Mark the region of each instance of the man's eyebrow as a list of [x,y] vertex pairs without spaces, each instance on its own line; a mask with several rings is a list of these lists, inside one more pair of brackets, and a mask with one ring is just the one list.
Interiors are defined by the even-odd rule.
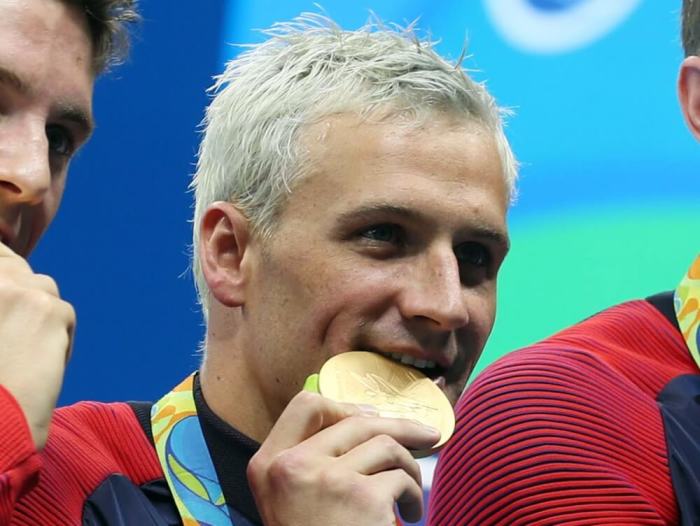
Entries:
[[469,229],[471,235],[475,237],[488,240],[500,246],[503,251],[507,253],[510,248],[510,237],[499,229],[495,229],[485,224],[480,225],[475,225]]
[[338,223],[345,223],[365,219],[371,219],[379,215],[387,215],[409,219],[417,220],[422,218],[423,214],[413,209],[393,204],[383,203],[371,203],[348,211],[338,216]]
[[[349,211],[342,214],[338,217],[338,223],[343,224],[365,219],[372,220],[378,216],[391,216],[404,218],[410,220],[420,220],[425,219],[424,214],[412,208],[386,203],[372,203]],[[478,219],[472,219],[470,225],[462,229],[468,236],[487,240],[498,245],[506,252],[510,249],[510,241],[508,235],[501,229],[493,226],[484,220]]]
[[[83,140],[87,140],[92,133],[95,127],[95,123],[89,110],[79,105],[69,102],[59,102],[53,113],[52,118],[54,120],[71,122],[78,127]],[[1,65],[0,66],[0,84],[6,84],[24,95],[32,96],[33,91],[32,86],[25,80],[15,72]]]
[[13,71],[6,68],[0,65],[0,83],[7,84],[23,94],[31,94],[32,92],[31,86]]
[[55,120],[71,122],[79,128],[84,141],[88,139],[94,130],[95,126],[95,123],[91,114],[81,106],[77,106],[69,103],[59,105],[57,110],[53,117]]

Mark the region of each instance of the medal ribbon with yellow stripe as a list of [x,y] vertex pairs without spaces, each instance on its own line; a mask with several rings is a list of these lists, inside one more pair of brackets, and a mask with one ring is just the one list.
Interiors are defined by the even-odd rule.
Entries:
[[233,524],[231,520],[213,462],[209,453],[198,417],[193,394],[194,374],[190,376],[162,398],[152,407],[151,414],[152,432],[159,460],[182,520],[184,526],[229,526]]
[[676,290],[674,296],[674,306],[679,326],[683,335],[691,355],[700,369],[700,351],[699,353],[700,342],[700,255],[698,255],[680,284]]

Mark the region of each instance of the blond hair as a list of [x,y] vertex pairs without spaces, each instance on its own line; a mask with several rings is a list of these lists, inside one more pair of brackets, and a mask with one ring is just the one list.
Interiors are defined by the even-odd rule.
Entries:
[[483,85],[472,80],[459,63],[451,64],[436,53],[433,42],[419,39],[413,27],[386,26],[375,20],[355,31],[345,31],[327,17],[316,14],[304,14],[290,22],[276,24],[262,33],[269,37],[264,43],[247,46],[245,51],[229,63],[212,88],[215,95],[206,113],[196,172],[191,186],[195,195],[193,250],[193,269],[202,308],[207,313],[208,289],[198,261],[199,226],[203,213],[212,202],[223,200],[233,202],[247,217],[256,233],[264,237],[271,233],[282,205],[306,167],[296,145],[301,128],[334,114],[351,113],[366,116],[382,113],[387,117],[400,117],[402,122],[424,122],[439,113],[480,125],[494,134],[501,158],[504,176],[512,199],[517,175],[517,164],[503,132],[502,112]]

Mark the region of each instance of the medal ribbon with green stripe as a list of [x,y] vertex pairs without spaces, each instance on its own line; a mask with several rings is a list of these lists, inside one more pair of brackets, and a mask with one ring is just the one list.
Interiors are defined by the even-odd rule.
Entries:
[[182,520],[184,526],[232,526],[232,522],[211,456],[208,450],[197,414],[193,393],[194,374],[190,376],[162,398],[152,407],[151,414],[152,432],[159,460]]
[[700,351],[699,353],[700,342],[700,255],[698,255],[680,284],[676,290],[674,296],[674,306],[676,313],[678,323],[692,357],[700,369]]

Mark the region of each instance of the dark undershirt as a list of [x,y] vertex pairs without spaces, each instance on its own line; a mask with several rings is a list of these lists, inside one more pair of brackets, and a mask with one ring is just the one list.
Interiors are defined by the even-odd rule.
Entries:
[[[667,384],[657,397],[660,412],[663,420],[670,473],[680,516],[679,526],[695,526],[700,524],[700,440],[700,376],[693,374],[677,376]],[[680,332],[673,301],[674,292],[666,292],[649,297],[647,301],[663,314],[676,329]]]
[[658,311],[662,313],[667,320],[680,332],[677,317],[675,311],[673,297],[674,299],[674,291],[668,291],[647,297],[646,301],[653,305]]

